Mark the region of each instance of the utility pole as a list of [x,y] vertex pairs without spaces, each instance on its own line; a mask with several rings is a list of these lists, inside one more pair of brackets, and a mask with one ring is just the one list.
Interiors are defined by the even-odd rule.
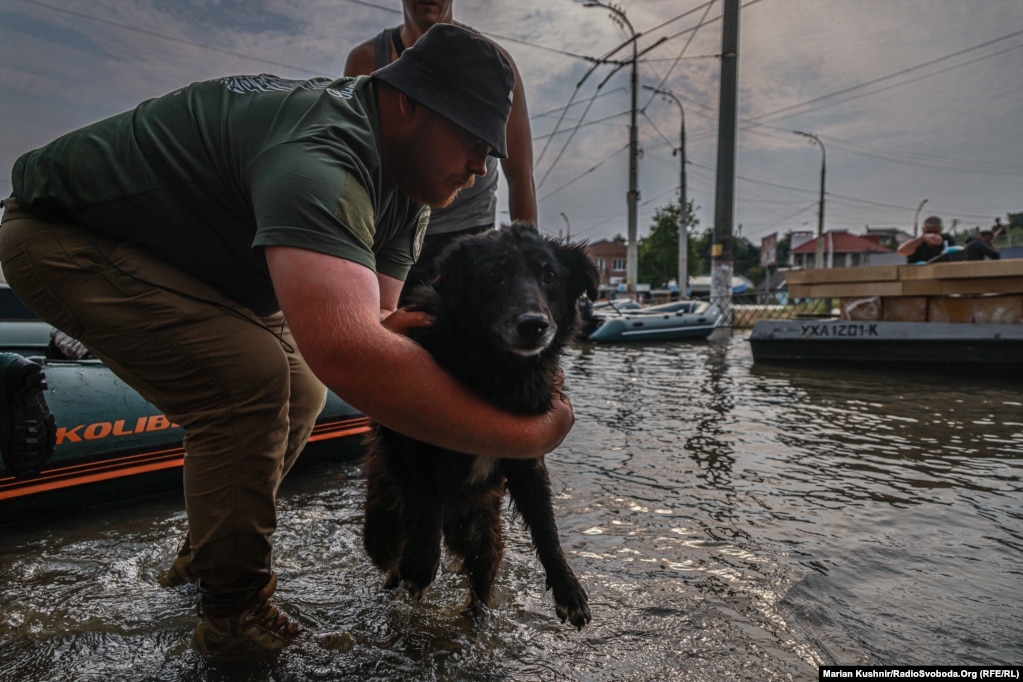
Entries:
[[720,79],[718,143],[715,207],[714,243],[712,248],[711,301],[717,305],[722,314],[722,324],[730,326],[732,321],[732,293],[733,259],[732,227],[734,210],[735,147],[739,19],[739,0],[724,0],[722,31],[721,75]]
[[[638,220],[637,215],[639,194],[638,187],[638,146],[637,123],[637,90],[638,86],[637,69],[638,60],[637,49],[637,42],[633,39],[633,52],[630,81],[631,85],[630,134],[629,145],[629,187],[627,196],[628,206],[628,225],[627,265],[628,291],[638,300],[636,293],[638,276]],[[622,20],[628,27],[633,37],[637,35],[623,13],[620,13]]]
[[686,181],[685,124],[684,108],[680,99],[672,92],[644,85],[644,88],[651,90],[675,102],[679,108],[681,120],[680,133],[680,145],[677,150],[673,150],[673,156],[676,152],[681,156],[680,171],[680,208],[679,223],[678,274],[679,299],[686,298],[688,286],[688,270],[687,266],[688,244],[687,234],[688,218],[688,206]]
[[818,220],[816,247],[816,256],[815,267],[820,268],[824,268],[823,259],[824,246],[823,242],[824,226],[825,191],[826,156],[824,144],[816,134],[799,131],[792,131],[796,134],[807,138],[820,147],[822,154],[820,177]]
[[638,57],[637,41],[638,35],[622,10],[612,5],[596,0],[589,0],[583,7],[602,7],[613,13],[620,24],[627,28],[630,33],[633,53],[631,61],[631,93],[629,151],[629,186],[627,196],[628,214],[627,235],[628,236],[626,270],[628,293],[635,296],[638,273],[638,255],[637,212],[639,193],[637,186],[637,162],[638,152],[637,129],[637,89],[638,79],[637,75]]
[[566,224],[566,236],[565,240],[566,242],[570,241],[571,237],[571,233],[570,224],[569,220],[567,216],[563,211],[560,214],[564,220]]

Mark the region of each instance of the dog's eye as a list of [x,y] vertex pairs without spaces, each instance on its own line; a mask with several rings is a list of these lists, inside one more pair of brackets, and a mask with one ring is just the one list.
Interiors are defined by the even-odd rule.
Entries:
[[543,271],[543,283],[549,284],[555,281],[557,277],[556,272],[552,269],[549,268]]
[[496,284],[500,284],[504,282],[504,277],[503,273],[499,270],[495,269],[490,271],[487,275],[487,278],[490,283]]

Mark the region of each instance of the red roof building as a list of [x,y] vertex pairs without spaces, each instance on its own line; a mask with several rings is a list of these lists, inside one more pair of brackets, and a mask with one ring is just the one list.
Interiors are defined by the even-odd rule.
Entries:
[[791,250],[793,266],[797,268],[834,267],[850,267],[870,264],[870,254],[892,253],[891,249],[880,245],[881,235],[875,234],[864,236],[853,235],[846,231],[828,231],[823,236],[823,263],[818,265],[816,261],[817,247],[816,237]]
[[617,284],[626,278],[626,269],[627,247],[625,242],[621,240],[602,240],[586,245],[586,251],[590,258],[595,263],[600,274],[600,284],[604,285],[611,284]]

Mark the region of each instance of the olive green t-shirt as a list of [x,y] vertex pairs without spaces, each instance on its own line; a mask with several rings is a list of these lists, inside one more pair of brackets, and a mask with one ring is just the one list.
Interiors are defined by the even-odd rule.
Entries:
[[61,216],[101,232],[143,244],[164,259],[262,315],[278,308],[261,247],[286,246],[308,249],[356,262],[382,274],[403,280],[416,255],[429,212],[400,193],[383,177],[379,152],[379,130],[375,84],[370,78],[296,81],[263,75],[229,77],[196,83],[69,134],[16,160],[13,173],[14,196],[22,207],[41,216]]

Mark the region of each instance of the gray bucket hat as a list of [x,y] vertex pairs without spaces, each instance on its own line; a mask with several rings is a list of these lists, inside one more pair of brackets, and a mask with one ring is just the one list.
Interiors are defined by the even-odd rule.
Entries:
[[479,138],[492,148],[491,155],[506,159],[506,127],[511,108],[515,79],[513,70],[494,43],[476,32],[450,24],[435,24],[411,47],[403,51],[397,60],[373,72],[371,76],[388,84]]

